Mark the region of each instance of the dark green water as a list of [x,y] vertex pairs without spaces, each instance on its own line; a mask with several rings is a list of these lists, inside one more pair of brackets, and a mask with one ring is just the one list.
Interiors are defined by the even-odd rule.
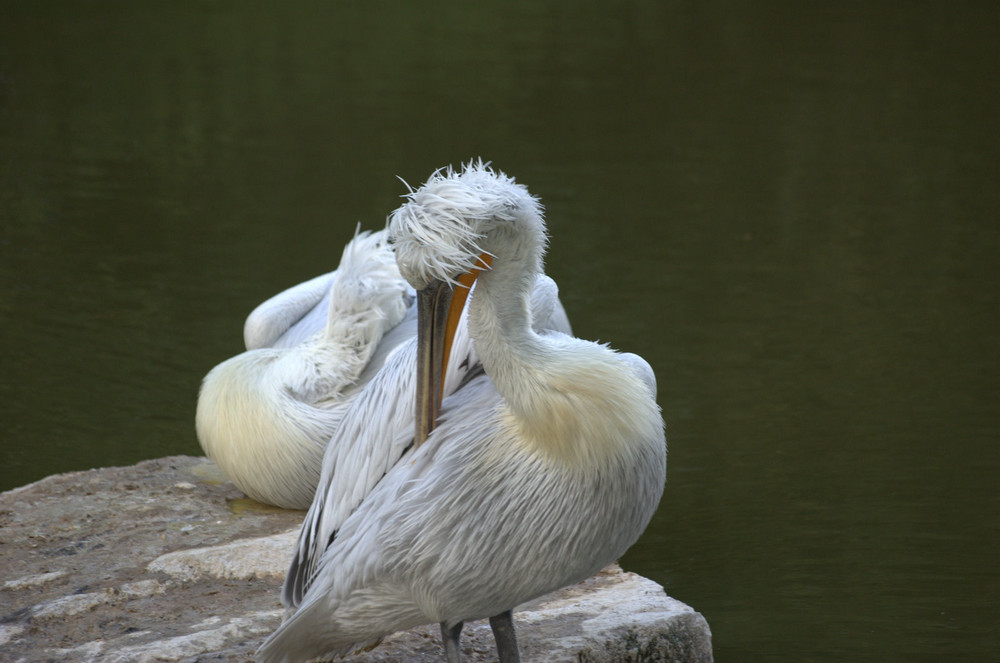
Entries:
[[436,167],[481,155],[531,187],[546,203],[552,240],[547,269],[558,281],[577,333],[646,356],[657,372],[671,450],[667,490],[656,521],[623,564],[655,579],[709,618],[719,661],[994,661],[1000,659],[1000,96],[1000,31],[995,3],[602,3],[312,3],[278,7],[253,3],[4,2],[0,11],[0,490],[53,473],[199,451],[192,424],[198,381],[214,364],[240,350],[242,319],[256,303],[280,289],[333,268],[356,223],[379,228],[404,191],[397,175],[416,185]]

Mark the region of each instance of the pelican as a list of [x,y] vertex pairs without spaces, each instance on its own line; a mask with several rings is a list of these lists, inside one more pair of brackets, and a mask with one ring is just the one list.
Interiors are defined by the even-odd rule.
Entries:
[[[260,502],[293,509],[309,509],[319,480],[325,449],[351,402],[397,349],[414,339],[417,327],[415,293],[399,273],[385,230],[374,233],[358,232],[344,250],[337,270],[302,283],[265,301],[248,316],[243,330],[247,351],[216,366],[203,380],[196,412],[196,431],[203,450],[241,491]],[[532,298],[541,327],[569,331],[569,323],[551,278],[540,276]],[[453,350],[464,359],[455,362],[448,384],[457,384],[475,361],[464,325]],[[370,417],[377,417],[378,404],[374,404]]]
[[361,386],[365,369],[377,370],[387,354],[404,339],[387,334],[402,322],[413,301],[412,290],[399,274],[393,252],[383,233],[360,233],[345,247],[338,270],[298,285],[259,305],[248,318],[243,331],[248,350],[216,366],[203,380],[196,412],[196,431],[203,450],[241,491],[258,501],[287,508],[308,509],[318,481],[324,450],[349,401]]
[[[511,610],[523,602],[586,578],[621,556],[640,536],[657,507],[665,481],[666,447],[652,368],[637,355],[619,353],[604,345],[532,328],[531,287],[541,271],[546,235],[540,204],[523,186],[481,162],[471,162],[459,171],[439,170],[390,217],[389,229],[401,275],[417,290],[420,313],[419,347],[398,353],[390,375],[388,363],[352,405],[327,452],[316,497],[302,527],[282,596],[289,616],[256,652],[261,663],[304,661],[319,656],[337,656],[372,647],[385,635],[421,624],[439,622],[447,661],[460,661],[459,636],[464,621],[490,617],[501,662],[519,660]],[[461,307],[470,277],[476,282],[468,302],[468,328],[482,369],[467,374],[460,386],[449,385],[447,350],[456,307]],[[415,395],[416,423],[409,432],[382,420],[364,425],[364,402],[390,391]]]

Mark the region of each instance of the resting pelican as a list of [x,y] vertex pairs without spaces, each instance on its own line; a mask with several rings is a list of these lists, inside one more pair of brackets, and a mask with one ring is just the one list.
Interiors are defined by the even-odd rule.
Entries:
[[[316,498],[303,526],[282,596],[291,615],[257,650],[260,662],[301,661],[322,655],[342,655],[375,645],[387,633],[439,621],[448,661],[459,661],[459,634],[463,621],[490,617],[502,662],[519,660],[510,611],[520,603],[584,579],[620,557],[640,536],[659,503],[665,478],[666,448],[652,370],[642,358],[556,332],[539,333],[532,328],[529,300],[535,277],[541,270],[546,234],[539,204],[522,185],[480,163],[437,173],[390,217],[389,228],[401,274],[419,293],[422,372],[418,384],[416,352],[398,353],[396,370],[409,366],[409,378],[381,371],[349,410],[327,454]],[[453,328],[442,312],[454,290],[453,307],[460,306],[464,289],[459,274],[478,274],[468,305],[468,326],[482,369],[449,393],[445,349]],[[413,395],[424,417],[436,424],[426,437],[381,421],[365,426],[363,401],[393,389]],[[443,374],[445,397],[439,404]]]
[[404,331],[392,333],[406,315],[413,301],[413,292],[399,274],[393,252],[383,233],[360,233],[345,247],[338,270],[311,280],[268,300],[249,315],[243,333],[249,350],[218,365],[204,378],[196,410],[196,430],[203,450],[241,491],[259,501],[287,508],[306,509],[312,501],[326,445],[353,396],[364,383],[365,371],[373,373],[395,347],[407,339]]
[[[415,338],[417,325],[414,291],[399,274],[392,247],[388,244],[385,231],[358,234],[345,248],[338,269],[286,290],[258,306],[247,319],[243,333],[248,350],[216,366],[204,379],[197,403],[196,430],[203,450],[239,489],[257,501],[287,508],[308,509],[320,477],[324,451],[351,402],[396,349]],[[532,302],[541,327],[569,331],[569,324],[552,280],[543,276],[537,281]],[[475,356],[465,332],[454,346],[458,357]],[[451,380],[459,382],[475,360],[456,361]]]

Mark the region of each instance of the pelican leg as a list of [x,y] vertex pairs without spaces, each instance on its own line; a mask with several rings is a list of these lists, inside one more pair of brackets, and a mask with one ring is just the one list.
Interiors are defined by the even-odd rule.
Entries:
[[459,622],[453,627],[449,629],[445,622],[440,623],[443,644],[445,651],[447,663],[460,663],[461,657],[459,645],[459,639],[461,631],[463,627],[463,622]]
[[494,634],[500,663],[520,663],[519,650],[511,610],[509,610],[490,618],[490,624]]

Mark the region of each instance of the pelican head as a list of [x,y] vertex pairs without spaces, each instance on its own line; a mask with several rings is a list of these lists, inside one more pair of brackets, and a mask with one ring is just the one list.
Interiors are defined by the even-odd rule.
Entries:
[[[422,187],[409,193],[405,204],[391,214],[388,224],[390,240],[395,246],[397,264],[403,277],[417,290],[422,290],[435,280],[456,285],[460,276],[480,266],[480,255],[495,257],[505,236],[514,237],[513,226],[530,239],[524,245],[537,244],[544,245],[545,229],[540,202],[512,178],[480,161],[467,163],[459,173],[450,167],[436,171]],[[535,272],[541,269],[539,253],[538,260]]]
[[438,417],[450,348],[466,300],[479,273],[491,269],[494,258],[518,255],[529,265],[524,277],[532,279],[540,270],[546,238],[541,203],[513,179],[478,160],[468,162],[459,173],[450,167],[436,171],[422,187],[409,193],[407,202],[390,215],[388,226],[390,241],[394,244],[399,272],[417,291],[418,316],[417,397],[415,408],[415,444],[419,447],[431,432]]

